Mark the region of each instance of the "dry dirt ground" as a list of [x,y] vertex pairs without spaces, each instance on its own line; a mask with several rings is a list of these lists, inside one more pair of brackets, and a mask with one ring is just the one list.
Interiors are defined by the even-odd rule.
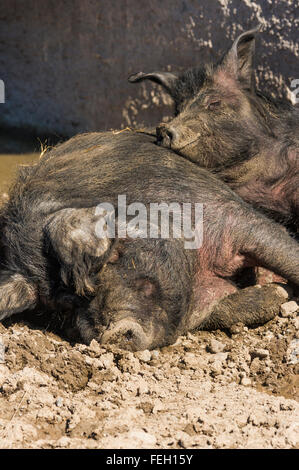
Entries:
[[242,325],[236,325],[229,331],[205,332],[201,331],[180,337],[175,345],[149,352],[133,353],[111,347],[103,347],[94,341],[88,346],[66,342],[53,328],[53,322],[42,314],[32,318],[14,317],[0,326],[0,448],[149,448],[153,449],[240,448],[299,448],[299,442],[299,360],[299,298],[294,297],[286,300],[298,302],[279,312],[274,320],[256,329],[248,329]]
[[90,346],[69,343],[47,328],[41,328],[17,319],[0,326],[0,337],[2,341],[2,363],[0,367],[0,448],[146,448],[159,449],[186,448],[298,448],[299,440],[298,365],[299,343],[299,316],[292,306],[291,312],[283,312],[265,326],[249,330],[239,323],[228,332],[196,332],[179,338],[176,344],[159,350],[133,353],[111,347],[103,347],[93,340]]

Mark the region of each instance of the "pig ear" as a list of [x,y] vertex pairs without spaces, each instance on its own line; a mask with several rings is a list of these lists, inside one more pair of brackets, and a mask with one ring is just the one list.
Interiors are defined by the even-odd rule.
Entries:
[[27,279],[21,274],[15,273],[8,271],[2,271],[0,274],[0,321],[16,313],[22,312],[29,309],[33,309],[36,305],[37,301],[37,291],[36,286]]
[[257,27],[241,34],[234,42],[231,48],[225,56],[220,67],[238,79],[244,88],[251,90],[253,86],[253,64],[255,48],[255,36],[260,31],[261,25],[258,25]]
[[177,77],[175,74],[168,72],[156,72],[148,73],[138,72],[140,73],[133,74],[129,76],[128,81],[131,83],[135,83],[140,82],[147,79],[152,81],[164,87],[165,90],[170,94],[171,94],[174,87],[176,80],[177,82]]
[[[93,278],[107,260],[110,253],[111,240],[106,232],[101,232],[107,219],[103,216],[101,211],[95,208],[66,209],[60,210],[52,216],[44,228],[45,242],[45,247],[47,251],[53,254],[60,264],[60,273],[62,281],[67,285],[72,285],[78,295],[83,295],[94,292],[95,287]],[[112,207],[106,209],[113,211]]]

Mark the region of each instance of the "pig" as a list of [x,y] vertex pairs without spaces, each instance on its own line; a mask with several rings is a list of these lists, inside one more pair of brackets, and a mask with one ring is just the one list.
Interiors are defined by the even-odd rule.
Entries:
[[[273,318],[284,299],[275,286],[251,287],[239,290],[233,282],[233,276],[245,266],[258,264],[273,270],[299,286],[298,244],[276,223],[258,212],[244,201],[208,170],[195,165],[165,147],[156,145],[156,137],[138,132],[125,131],[120,133],[102,132],[79,135],[50,150],[34,165],[22,168],[0,212],[0,321],[20,312],[38,311],[57,312],[70,318],[72,326],[87,345],[93,338],[103,344],[113,344],[133,351],[154,348],[173,343],[180,334],[196,328],[227,328],[240,321],[252,327]],[[202,243],[196,248],[186,248],[184,236],[154,237],[148,236],[143,238],[105,231],[99,236],[98,228],[114,217],[112,213],[98,211],[99,204],[107,203],[116,208],[119,195],[126,195],[127,204],[137,201],[148,208],[151,203],[203,203]],[[120,219],[120,211],[114,211],[115,220]]]
[[175,106],[175,117],[168,123],[163,123],[156,128],[158,144],[174,151],[190,161],[208,169],[224,181],[247,202],[270,217],[283,224],[294,233],[298,232],[299,217],[299,109],[288,102],[274,99],[259,91],[255,87],[253,63],[254,59],[255,37],[260,28],[258,27],[238,36],[231,47],[218,63],[199,66],[179,74],[167,72],[137,73],[128,78],[133,83],[149,80],[160,84],[173,99]]

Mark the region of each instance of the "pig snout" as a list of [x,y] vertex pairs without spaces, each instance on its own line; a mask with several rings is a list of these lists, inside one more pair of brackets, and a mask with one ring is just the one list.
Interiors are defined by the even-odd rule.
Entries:
[[163,146],[167,148],[172,148],[176,143],[179,139],[179,135],[178,130],[171,126],[159,125],[156,129],[157,140],[157,144]]
[[109,329],[105,330],[99,340],[100,344],[113,344],[121,348],[133,351],[143,350],[149,348],[152,342],[152,336],[149,332],[145,332],[143,328],[138,321],[133,318],[125,318],[109,326]]

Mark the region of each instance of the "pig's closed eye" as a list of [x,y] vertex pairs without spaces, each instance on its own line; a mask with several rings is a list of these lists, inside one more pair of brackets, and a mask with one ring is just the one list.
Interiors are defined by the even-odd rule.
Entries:
[[221,104],[221,101],[219,100],[212,100],[214,101],[210,101],[207,105],[207,109],[213,111],[219,108]]
[[138,279],[136,282],[136,286],[137,290],[141,292],[145,297],[149,297],[153,296],[156,292],[156,285],[147,279]]

